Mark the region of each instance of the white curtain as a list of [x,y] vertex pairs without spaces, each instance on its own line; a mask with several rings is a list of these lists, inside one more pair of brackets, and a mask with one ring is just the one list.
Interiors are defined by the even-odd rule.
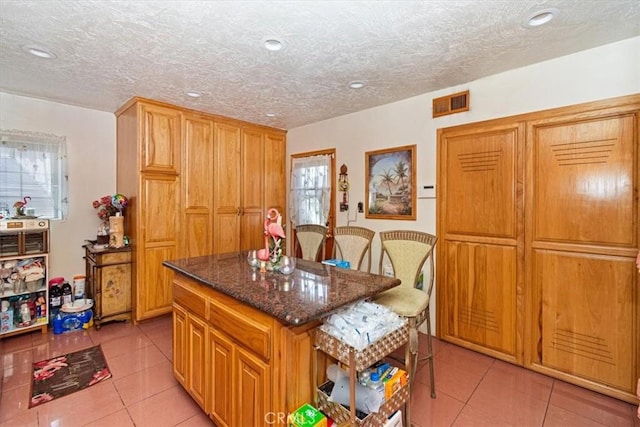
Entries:
[[329,216],[331,193],[331,155],[318,155],[306,157],[293,158],[291,174],[291,185],[290,194],[289,217],[294,227],[303,224],[315,224],[326,225]]
[[67,167],[66,138],[50,134],[16,130],[0,130],[0,210],[5,214],[14,215],[13,206],[14,202],[29,198],[26,208],[34,208],[36,215],[53,219],[65,219],[68,211],[67,186],[68,182]]

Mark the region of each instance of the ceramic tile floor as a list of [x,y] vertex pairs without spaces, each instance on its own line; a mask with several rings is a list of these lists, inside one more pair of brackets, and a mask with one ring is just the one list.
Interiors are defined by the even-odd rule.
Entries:
[[[106,324],[100,329],[56,335],[37,332],[0,340],[0,369],[4,370],[0,398],[0,426],[46,426],[57,427],[80,426],[154,426],[212,426],[211,422],[173,378],[171,363],[171,317],[166,316],[134,325],[118,322]],[[440,426],[564,426],[627,426],[640,427],[640,421],[634,416],[637,407],[494,359],[435,339],[435,368],[437,399],[430,399],[428,367],[421,366],[418,371],[412,401],[412,423],[415,427]],[[114,376],[105,382],[28,410],[28,400],[31,363],[60,354],[78,350],[100,343]],[[426,348],[426,339],[422,337],[420,345]]]

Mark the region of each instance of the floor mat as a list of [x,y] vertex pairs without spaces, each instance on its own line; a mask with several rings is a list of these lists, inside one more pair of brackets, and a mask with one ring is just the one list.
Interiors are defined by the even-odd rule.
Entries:
[[30,408],[83,389],[107,379],[112,376],[106,362],[100,345],[34,363],[32,374]]

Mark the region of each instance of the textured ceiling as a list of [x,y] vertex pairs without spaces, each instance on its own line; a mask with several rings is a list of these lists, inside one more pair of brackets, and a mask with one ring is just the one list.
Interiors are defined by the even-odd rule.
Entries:
[[[112,112],[133,96],[156,99],[204,111],[287,129],[464,83],[507,70],[640,35],[640,0],[576,1],[516,1],[456,0],[428,1],[40,1],[0,0],[0,90],[7,92]],[[527,30],[522,24],[525,17],[537,10],[551,7],[559,9],[557,18],[546,26]],[[55,52],[57,59],[40,59],[25,52],[27,46],[39,46]],[[277,52],[265,50],[262,41],[270,36],[285,40],[285,48]],[[349,81],[362,80],[367,85],[361,90],[348,89]],[[203,93],[200,99],[191,99],[184,94],[191,89]],[[269,119],[264,113],[274,113],[278,116]]]

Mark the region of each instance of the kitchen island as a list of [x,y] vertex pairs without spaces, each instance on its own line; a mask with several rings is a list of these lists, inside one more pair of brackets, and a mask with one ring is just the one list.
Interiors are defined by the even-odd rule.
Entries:
[[345,305],[370,297],[400,284],[398,279],[343,269],[298,259],[296,269],[291,275],[253,269],[247,263],[245,253],[232,253],[169,261],[162,263],[174,271],[173,288],[173,363],[175,377],[214,422],[219,426],[286,426],[286,416],[304,403],[313,401],[312,333],[325,317]]

